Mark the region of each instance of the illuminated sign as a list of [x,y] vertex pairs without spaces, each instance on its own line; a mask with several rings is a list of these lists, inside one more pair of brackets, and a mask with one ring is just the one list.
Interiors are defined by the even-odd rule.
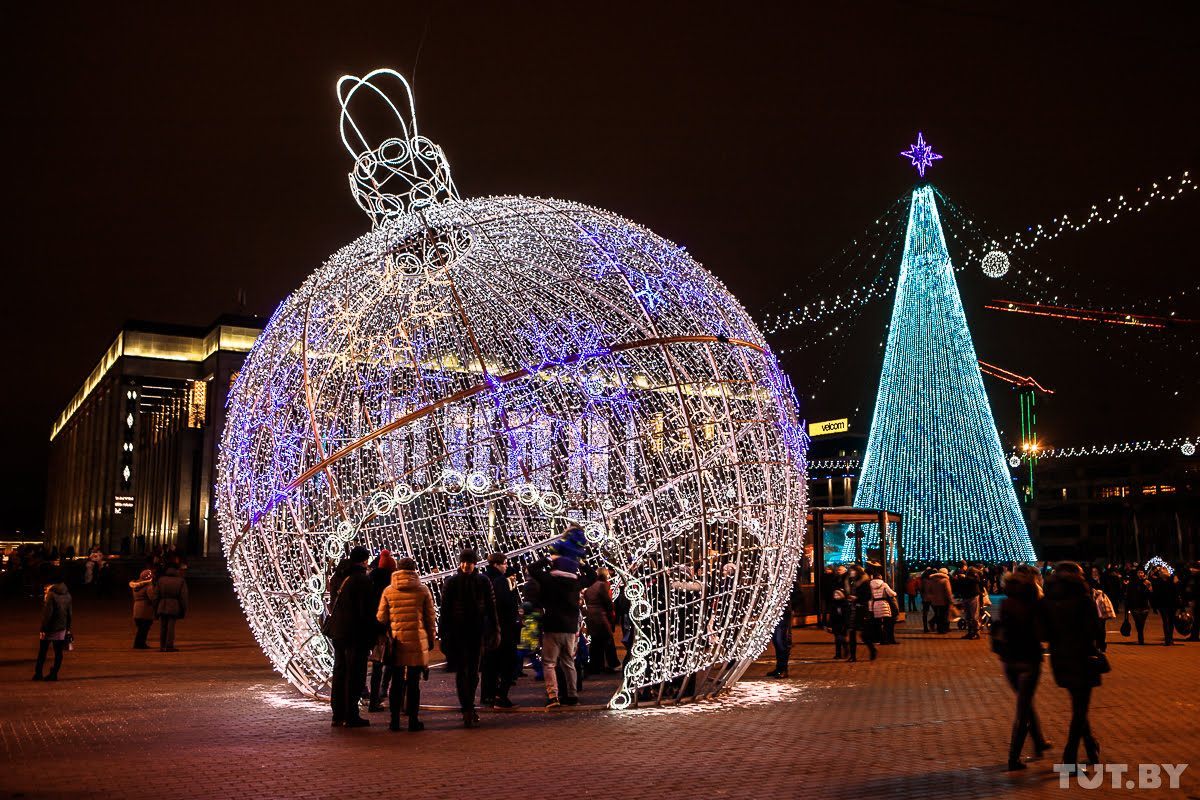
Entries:
[[132,513],[134,506],[134,497],[127,495],[114,495],[114,513],[118,515],[127,512]]
[[840,433],[847,432],[849,428],[849,421],[848,418],[811,423],[809,425],[809,435],[813,437],[835,433]]

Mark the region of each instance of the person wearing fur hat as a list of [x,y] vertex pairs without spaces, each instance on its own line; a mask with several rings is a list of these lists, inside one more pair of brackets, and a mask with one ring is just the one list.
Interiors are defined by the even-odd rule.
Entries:
[[[577,677],[575,658],[580,622],[580,602],[581,588],[578,564],[575,558],[565,555],[556,555],[549,565],[549,571],[539,564],[530,572],[538,587],[538,598],[543,610],[542,631],[542,659],[547,696],[546,708],[554,708],[560,705],[576,705],[578,701]],[[556,665],[563,670],[563,682],[561,699],[556,672]]]
[[136,630],[133,646],[134,649],[149,649],[147,642],[147,636],[155,618],[156,590],[153,584],[153,571],[149,569],[143,569],[136,580],[129,582],[133,604],[132,612]]
[[360,715],[358,704],[366,678],[368,655],[379,631],[375,591],[366,568],[371,553],[361,545],[353,548],[347,560],[339,564],[330,583],[330,616],[326,623],[326,635],[333,641],[334,663],[331,688],[332,725],[352,728],[368,726],[370,722]]
[[479,720],[475,705],[475,695],[478,687],[482,656],[485,649],[492,649],[499,645],[496,605],[492,583],[477,570],[478,556],[475,550],[467,549],[461,553],[459,568],[443,585],[440,619],[440,636],[443,652],[447,660],[447,670],[456,673],[456,688],[465,727],[473,728],[478,726]]
[[420,700],[420,680],[428,674],[429,654],[433,647],[435,626],[433,598],[429,589],[421,583],[414,560],[406,557],[401,559],[390,576],[390,584],[382,593],[378,606],[377,619],[387,630],[390,638],[388,668],[397,671],[393,677],[389,696],[390,730],[399,731],[401,710],[407,715],[409,732],[423,731],[424,725],[418,719]]

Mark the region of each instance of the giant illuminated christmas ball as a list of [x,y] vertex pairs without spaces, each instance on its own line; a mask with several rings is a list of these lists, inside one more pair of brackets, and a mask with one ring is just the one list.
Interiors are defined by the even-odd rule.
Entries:
[[413,557],[435,594],[465,547],[506,553],[518,565],[536,560],[572,525],[581,525],[588,544],[587,562],[614,570],[616,589],[629,599],[637,636],[614,707],[626,707],[650,686],[656,698],[683,692],[709,694],[734,679],[765,647],[790,590],[803,545],[806,448],[792,389],[751,318],[724,286],[681,248],[620,216],[571,202],[510,196],[461,200],[440,149],[418,134],[411,114],[395,113],[404,134],[370,147],[345,109],[357,92],[381,99],[380,81],[403,79],[384,71],[342,81],[343,135],[356,160],[350,183],[376,228],[330,257],[273,315],[234,381],[219,466],[219,512],[225,552],[240,600],[257,639],[276,668],[304,692],[319,693],[332,672],[331,647],[320,631],[333,569],[355,543]]

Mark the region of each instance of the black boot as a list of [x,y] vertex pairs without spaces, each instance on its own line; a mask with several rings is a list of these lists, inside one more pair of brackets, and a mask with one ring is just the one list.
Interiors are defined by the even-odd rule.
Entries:
[[415,714],[408,717],[408,732],[418,732],[424,730],[425,726],[417,717]]
[[400,721],[400,715],[397,711],[393,711],[390,716],[389,731],[397,732],[401,730]]

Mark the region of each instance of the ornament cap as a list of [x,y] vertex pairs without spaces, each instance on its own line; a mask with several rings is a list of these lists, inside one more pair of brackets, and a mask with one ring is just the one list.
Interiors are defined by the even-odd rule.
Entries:
[[[356,202],[372,219],[374,227],[378,228],[390,219],[445,200],[459,199],[447,159],[441,147],[418,133],[413,92],[407,80],[394,69],[375,69],[363,77],[344,74],[337,82],[337,93],[340,106],[340,131],[343,144],[355,161],[348,175],[351,192]],[[385,111],[396,126],[396,132],[375,145],[351,115],[350,105],[360,95],[356,105],[364,105],[363,89],[367,100],[382,101]],[[407,103],[407,113],[403,103],[397,105],[382,87],[385,81],[398,82]]]

